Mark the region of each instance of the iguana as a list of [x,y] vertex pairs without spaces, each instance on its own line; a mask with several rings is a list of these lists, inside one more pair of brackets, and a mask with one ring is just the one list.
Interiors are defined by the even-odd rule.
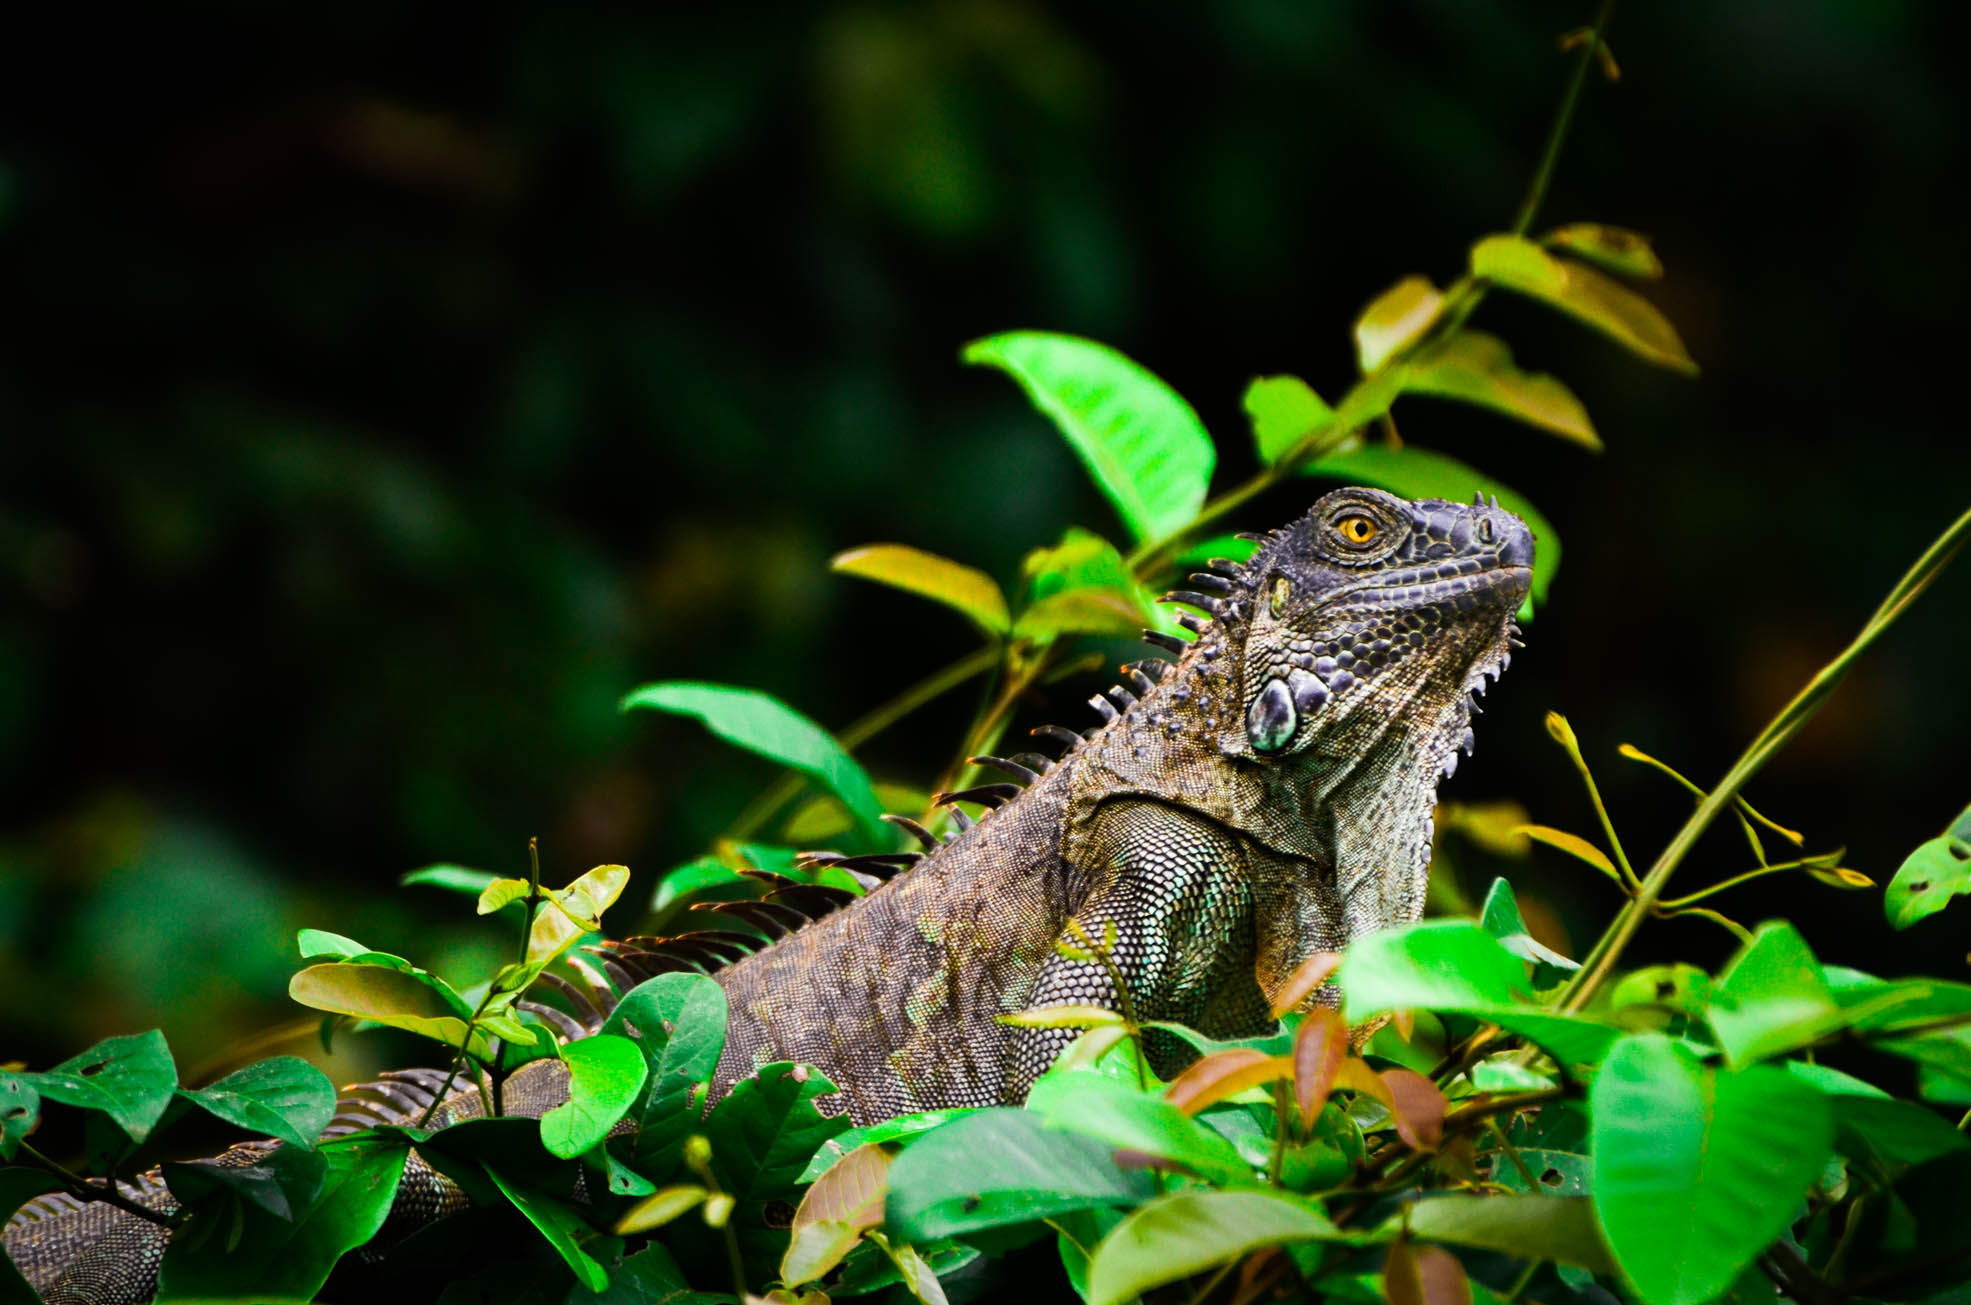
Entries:
[[[1403,500],[1370,488],[1328,493],[1302,519],[1262,537],[1248,562],[1215,561],[1164,600],[1197,609],[1177,618],[1196,638],[1145,635],[1173,658],[1126,666],[1126,682],[1090,700],[1103,721],[1084,733],[1047,725],[1033,732],[1066,747],[1057,761],[1033,753],[973,759],[1010,779],[939,796],[960,829],[944,841],[911,819],[893,818],[922,844],[922,852],[811,858],[859,877],[871,890],[860,897],[788,880],[757,901],[701,904],[747,922],[773,941],[726,929],[606,944],[598,951],[619,986],[678,967],[711,970],[727,996],[731,1022],[712,1090],[720,1094],[767,1062],[797,1061],[818,1067],[841,1091],[820,1101],[861,1125],[920,1109],[1018,1102],[1077,1030],[1008,1026],[1000,1015],[1067,1002],[1117,1006],[1119,973],[1138,1018],[1181,1021],[1215,1038],[1262,1033],[1289,978],[1308,957],[1421,914],[1437,785],[1471,744],[1472,698],[1508,664],[1516,610],[1529,592],[1534,543],[1526,525],[1494,504]],[[55,1196],[26,1208],[6,1229],[5,1248],[47,1301],[129,1305],[151,1298],[167,1232],[103,1204]],[[441,1074],[405,1070],[347,1094],[333,1131],[417,1118],[445,1085]],[[412,1226],[464,1204],[461,1191],[412,1156],[391,1219]],[[565,1069],[552,1058],[523,1065],[503,1086],[507,1113],[537,1116],[566,1098]],[[480,1115],[480,1094],[468,1088],[439,1103],[435,1123]],[[572,1037],[591,1030],[607,1001],[550,1016]],[[154,1176],[129,1188],[136,1200],[167,1210],[173,1200]],[[250,1164],[270,1143],[236,1146],[225,1162]],[[1179,1049],[1151,1047],[1165,1069]],[[974,822],[955,803],[989,809]]]

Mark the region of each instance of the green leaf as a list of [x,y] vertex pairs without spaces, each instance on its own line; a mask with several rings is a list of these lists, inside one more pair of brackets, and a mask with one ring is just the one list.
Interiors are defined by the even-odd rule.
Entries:
[[1597,451],[1603,446],[1581,402],[1565,385],[1548,374],[1528,374],[1515,368],[1509,346],[1489,334],[1465,330],[1426,350],[1408,362],[1403,369],[1403,392],[1423,394],[1484,406]]
[[529,880],[516,878],[499,878],[487,882],[481,890],[476,902],[476,913],[480,915],[490,915],[529,896],[532,886]]
[[1623,228],[1593,223],[1577,223],[1562,226],[1548,232],[1539,239],[1543,245],[1599,266],[1610,272],[1638,279],[1659,279],[1664,271],[1647,235]]
[[1891,925],[1899,931],[1945,908],[1954,897],[1971,894],[1971,807],[1967,807],[1942,836],[1921,844],[1903,861],[1885,891],[1885,913]]
[[327,1076],[306,1061],[294,1056],[281,1056],[258,1061],[202,1089],[180,1090],[179,1095],[218,1117],[246,1129],[273,1137],[305,1150],[310,1149],[335,1113],[336,1092]]
[[667,872],[659,882],[650,907],[651,913],[661,912],[685,897],[709,887],[750,882],[742,872],[715,856],[704,856],[678,866]]
[[[374,1238],[389,1212],[409,1150],[400,1138],[367,1137],[324,1145],[318,1152],[276,1150],[263,1163],[276,1175],[297,1215],[291,1222],[250,1201],[239,1204],[235,1217],[243,1221],[241,1235],[230,1249],[226,1235],[189,1236],[197,1220],[172,1238],[161,1265],[158,1301],[231,1297],[312,1299],[342,1255]],[[326,1159],[326,1174],[320,1173],[318,1156]]]
[[368,954],[371,950],[367,946],[342,935],[326,931],[305,928],[297,931],[297,943],[301,957],[306,958],[327,955],[347,957]]
[[871,1125],[849,1129],[828,1139],[816,1150],[798,1181],[807,1184],[816,1180],[844,1156],[864,1145],[908,1139],[959,1118],[975,1113],[978,1108],[958,1107],[902,1115]]
[[1303,467],[1303,474],[1375,486],[1408,498],[1436,497],[1456,502],[1469,502],[1475,490],[1497,498],[1501,506],[1522,519],[1537,539],[1532,580],[1532,599],[1542,604],[1560,561],[1561,544],[1551,525],[1521,495],[1445,455],[1409,443],[1400,448],[1378,443],[1326,455]]
[[809,1159],[825,1140],[849,1128],[849,1120],[843,1114],[823,1115],[815,1104],[816,1098],[835,1093],[835,1086],[818,1072],[789,1062],[764,1066],[752,1077],[738,1082],[705,1119],[703,1131],[712,1148],[712,1163],[724,1190],[738,1200],[760,1201],[789,1194],[796,1188]]
[[1558,259],[1530,240],[1520,236],[1494,235],[1481,240],[1471,250],[1470,267],[1473,274],[1502,287],[1542,301],[1601,331],[1652,363],[1693,376],[1698,370],[1671,324],[1652,304],[1624,286],[1584,265]]
[[1882,1089],[1827,1066],[1789,1060],[1784,1067],[1792,1076],[1814,1085],[1829,1097],[1835,1119],[1837,1152],[1852,1159],[1874,1160],[1891,1165],[1916,1164],[1971,1147],[1971,1140],[1936,1113],[1917,1103],[1893,1099]]
[[1367,306],[1354,324],[1353,333],[1360,370],[1365,374],[1375,371],[1390,357],[1422,337],[1438,319],[1443,307],[1444,295],[1428,280],[1418,275],[1402,279],[1383,292]]
[[642,686],[624,697],[620,709],[644,708],[697,718],[718,737],[801,772],[842,800],[854,814],[862,830],[873,835],[879,831],[881,809],[867,774],[823,727],[773,696],[754,689],[705,682],[667,681]]
[[1069,527],[1057,545],[1032,550],[1022,562],[1026,602],[1012,629],[1016,637],[1037,642],[1065,634],[1084,633],[1133,638],[1145,627],[1168,628],[1170,619],[1157,609],[1150,596],[1137,581],[1117,548],[1104,538],[1077,527]]
[[982,1110],[925,1133],[894,1159],[890,1171],[885,1224],[893,1237],[917,1243],[1045,1218],[1068,1211],[1139,1203],[1154,1193],[1148,1173],[1121,1170],[1113,1160],[1113,1147],[1089,1138],[1049,1128],[1039,1116],[1023,1110],[1003,1107]]
[[1605,1058],[1590,1088],[1594,1201],[1606,1240],[1645,1305],[1702,1305],[1725,1292],[1752,1259],[1783,1231],[1832,1152],[1833,1122],[1824,1094],[1780,1069],[1758,1066],[1734,1072],[1706,1069],[1686,1048],[1657,1033],[1622,1038]]
[[1179,1280],[1269,1245],[1337,1237],[1337,1230],[1318,1207],[1283,1194],[1259,1190],[1227,1192],[1191,1188],[1161,1196],[1131,1213],[1095,1247],[1089,1259],[1086,1298],[1088,1305],[1121,1305],[1155,1286]]
[[1567,974],[1580,969],[1579,963],[1556,952],[1535,940],[1528,932],[1510,883],[1502,877],[1495,877],[1481,910],[1480,926],[1510,952],[1535,966],[1534,981],[1536,988],[1547,988],[1564,979]]
[[699,1113],[695,1098],[709,1084],[725,1046],[729,1010],[724,991],[715,980],[703,974],[673,973],[654,977],[630,990],[597,1032],[629,1037],[639,1044],[649,1069],[632,1151],[640,1169],[660,1178],[675,1164],[684,1138],[697,1126]]
[[318,1153],[298,1154],[292,1161],[284,1153],[282,1163],[275,1163],[270,1156],[254,1164],[237,1167],[225,1166],[214,1161],[166,1162],[161,1170],[174,1197],[187,1207],[195,1207],[223,1188],[282,1220],[292,1222],[314,1202],[326,1180],[329,1168],[326,1156]]
[[[1421,1238],[1504,1253],[1518,1259],[1545,1260],[1580,1266],[1599,1272],[1612,1272],[1615,1266],[1587,1198],[1560,1195],[1460,1194],[1427,1197],[1411,1206],[1408,1222],[1412,1233]],[[1496,1165],[1502,1172],[1511,1168],[1502,1156]],[[1530,1158],[1526,1163],[1538,1173],[1541,1166]]]
[[832,569],[918,594],[949,606],[965,614],[987,634],[1004,635],[1011,629],[1007,600],[995,581],[986,573],[935,554],[900,544],[872,544],[840,553],[830,561]]
[[405,873],[398,881],[401,886],[428,885],[476,897],[497,877],[492,872],[451,864],[433,864]]
[[[291,977],[289,991],[292,1000],[310,1008],[359,1017],[431,1038],[455,1049],[465,1045],[470,1009],[442,979],[416,968],[403,969],[353,960],[307,967]],[[490,1056],[491,1048],[484,1034],[474,1030],[467,1051],[483,1059]]]
[[582,1248],[582,1242],[595,1236],[595,1231],[565,1202],[525,1188],[507,1179],[495,1168],[486,1165],[485,1172],[502,1193],[538,1230],[572,1271],[579,1282],[592,1293],[602,1291],[609,1283],[608,1274],[601,1264]]
[[1255,1181],[1254,1171],[1229,1141],[1159,1096],[1151,1096],[1100,1073],[1086,1071],[1044,1076],[1035,1083],[1025,1105],[1052,1125],[1101,1140],[1114,1148],[1131,1149],[1162,1158],[1215,1183],[1236,1185]]
[[1739,1067],[1810,1043],[1848,1023],[1848,1017],[1834,999],[1815,957],[1792,924],[1782,921],[1764,924],[1731,962],[1714,989],[1705,1016],[1729,1063]]
[[1256,378],[1244,393],[1242,405],[1251,421],[1258,455],[1262,464],[1271,465],[1303,438],[1333,421],[1333,411],[1306,382],[1291,374]]
[[965,362],[998,367],[1018,381],[1036,407],[1054,422],[1139,541],[1166,536],[1188,524],[1203,503],[1216,458],[1211,439],[1191,406],[1153,374],[1110,347],[1077,337],[1039,332],[1010,332],[971,342],[961,353]]
[[629,881],[630,873],[626,866],[605,865],[592,868],[561,890],[543,890],[550,902],[536,909],[529,938],[526,963],[537,974],[588,933],[596,931],[600,917],[617,899]]
[[546,1112],[540,1119],[541,1141],[549,1152],[564,1159],[581,1155],[600,1142],[636,1101],[649,1072],[642,1050],[627,1037],[600,1034],[571,1042],[562,1049],[561,1058],[569,1069],[568,1101]]
[[[23,1075],[0,1069],[0,1159],[12,1161],[22,1139],[32,1132],[39,1120],[39,1094]],[[0,1222],[4,1222],[5,1212],[0,1212]]]
[[170,1104],[177,1089],[177,1071],[161,1031],[155,1031],[109,1038],[47,1071],[21,1075],[42,1098],[76,1107],[104,1112],[134,1142],[143,1142]]
[[1066,591],[1035,602],[1022,611],[1012,630],[1017,638],[1038,642],[1073,634],[1085,634],[1125,638],[1136,637],[1144,628],[1159,626],[1159,620],[1137,594],[1122,590],[1079,589]]

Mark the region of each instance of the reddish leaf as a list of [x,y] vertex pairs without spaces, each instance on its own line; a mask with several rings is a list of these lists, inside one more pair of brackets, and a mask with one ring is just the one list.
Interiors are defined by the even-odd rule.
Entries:
[[1391,1305],[1473,1305],[1473,1292],[1462,1265],[1454,1255],[1441,1247],[1400,1242],[1391,1247],[1385,1270],[1384,1288]]
[[1295,1009],[1311,994],[1320,988],[1340,965],[1341,955],[1335,952],[1317,952],[1311,956],[1294,971],[1274,1001],[1272,1015],[1276,1019]]
[[1317,1008],[1306,1015],[1296,1035],[1293,1050],[1295,1090],[1303,1128],[1310,1126],[1335,1083],[1335,1077],[1349,1050],[1348,1031],[1338,1012],[1327,1008]]
[[1418,1151],[1434,1151],[1442,1138],[1444,1121],[1448,1103],[1431,1080],[1413,1071],[1399,1068],[1384,1072],[1380,1077],[1390,1093],[1391,1111],[1398,1135],[1405,1144]]
[[1253,1048],[1233,1048],[1204,1057],[1189,1067],[1166,1089],[1165,1099],[1188,1115],[1195,1114],[1213,1104],[1255,1085],[1291,1076],[1294,1068],[1289,1058],[1270,1056]]

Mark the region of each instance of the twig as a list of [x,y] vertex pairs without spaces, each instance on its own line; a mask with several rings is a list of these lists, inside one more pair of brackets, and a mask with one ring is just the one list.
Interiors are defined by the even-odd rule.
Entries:
[[113,1177],[98,1183],[75,1173],[38,1150],[26,1141],[19,1143],[19,1153],[27,1158],[36,1166],[60,1179],[72,1195],[82,1200],[105,1202],[125,1212],[168,1229],[177,1227],[189,1214],[181,1208],[177,1215],[169,1215],[142,1205],[123,1195],[117,1188]]

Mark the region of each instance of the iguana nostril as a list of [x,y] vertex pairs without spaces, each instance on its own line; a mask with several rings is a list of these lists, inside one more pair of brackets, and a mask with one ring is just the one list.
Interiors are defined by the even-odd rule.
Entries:
[[1248,739],[1254,750],[1260,753],[1279,752],[1291,739],[1297,726],[1297,715],[1293,699],[1285,682],[1278,678],[1268,680],[1249,708],[1247,716]]
[[1505,526],[1505,537],[1498,550],[1499,561],[1502,565],[1530,567],[1533,563],[1534,541],[1530,531],[1523,523],[1513,520]]

